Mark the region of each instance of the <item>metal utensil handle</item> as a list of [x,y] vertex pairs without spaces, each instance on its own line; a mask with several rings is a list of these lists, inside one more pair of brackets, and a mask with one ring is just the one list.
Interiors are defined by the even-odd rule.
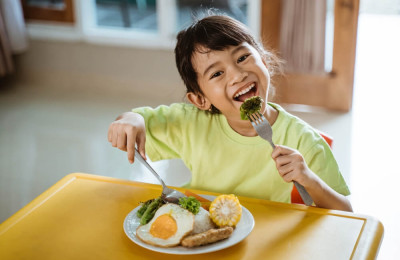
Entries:
[[308,206],[312,205],[313,201],[311,197],[304,187],[300,184],[298,182],[294,181],[294,185],[295,185],[304,203]]
[[164,187],[166,186],[162,179],[161,178],[157,173],[149,164],[140,154],[136,148],[135,149],[135,158],[139,160],[153,175],[157,178]]

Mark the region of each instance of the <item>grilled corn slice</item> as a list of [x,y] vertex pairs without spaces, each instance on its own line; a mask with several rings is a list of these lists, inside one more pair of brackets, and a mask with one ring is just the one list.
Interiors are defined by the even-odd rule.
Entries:
[[242,208],[238,199],[235,195],[232,194],[228,195],[221,195],[215,198],[211,204],[209,209],[210,217],[214,223],[220,227],[226,226],[230,226],[234,227],[240,220],[242,213]]

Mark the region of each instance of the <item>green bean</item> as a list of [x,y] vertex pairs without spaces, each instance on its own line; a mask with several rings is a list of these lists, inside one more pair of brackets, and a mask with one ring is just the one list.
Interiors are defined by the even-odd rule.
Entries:
[[161,197],[159,197],[149,204],[146,210],[143,214],[140,221],[140,224],[143,225],[147,224],[154,216],[155,213],[162,204],[162,200]]
[[141,218],[150,204],[150,203],[154,201],[154,199],[150,199],[143,203],[141,203],[142,206],[141,207],[137,212],[137,217],[140,218]]

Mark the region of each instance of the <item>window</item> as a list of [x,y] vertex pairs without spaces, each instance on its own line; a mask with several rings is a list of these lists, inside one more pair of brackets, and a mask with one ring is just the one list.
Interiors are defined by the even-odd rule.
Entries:
[[144,0],[140,1],[128,1],[130,0],[122,1],[100,0],[96,0],[96,22],[97,26],[102,27],[132,28],[132,29],[152,31],[157,31],[158,28],[157,23],[157,17],[156,4],[155,0],[149,1]]
[[244,0],[233,0],[228,1],[220,0],[215,1],[211,0],[205,1],[199,0],[195,1],[187,0],[177,0],[177,21],[176,28],[178,32],[186,25],[190,24],[193,20],[193,15],[198,15],[207,12],[207,8],[208,9],[216,8],[218,11],[228,15],[240,21],[245,24],[248,24],[247,13],[248,1]]
[[83,41],[91,43],[101,44],[131,46],[146,48],[171,49],[174,47],[177,32],[191,23],[193,16],[202,16],[208,9],[213,8],[215,12],[229,15],[245,23],[253,32],[257,38],[260,34],[261,0],[255,0],[21,0],[23,5],[25,18],[28,22],[27,26],[30,37],[41,39],[56,39],[68,41]]
[[210,9],[216,10],[215,12],[229,15],[241,21],[249,26],[257,37],[259,33],[260,4],[259,0],[119,0],[91,0],[89,1],[82,1],[82,25],[83,33],[86,39],[91,42],[98,42],[154,48],[172,48],[174,45],[176,33],[183,28],[191,23],[194,17],[203,15]]

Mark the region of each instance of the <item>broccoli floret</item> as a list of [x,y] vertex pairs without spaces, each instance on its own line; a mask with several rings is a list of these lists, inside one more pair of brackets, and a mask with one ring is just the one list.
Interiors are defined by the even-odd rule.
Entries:
[[240,108],[240,115],[242,120],[249,120],[248,116],[246,115],[250,115],[261,110],[262,103],[264,102],[262,98],[258,96],[254,96],[249,98],[244,101]]
[[197,214],[199,212],[201,204],[199,200],[192,196],[188,196],[190,197],[183,197],[179,199],[179,203],[181,207],[186,209],[193,213],[193,214]]

